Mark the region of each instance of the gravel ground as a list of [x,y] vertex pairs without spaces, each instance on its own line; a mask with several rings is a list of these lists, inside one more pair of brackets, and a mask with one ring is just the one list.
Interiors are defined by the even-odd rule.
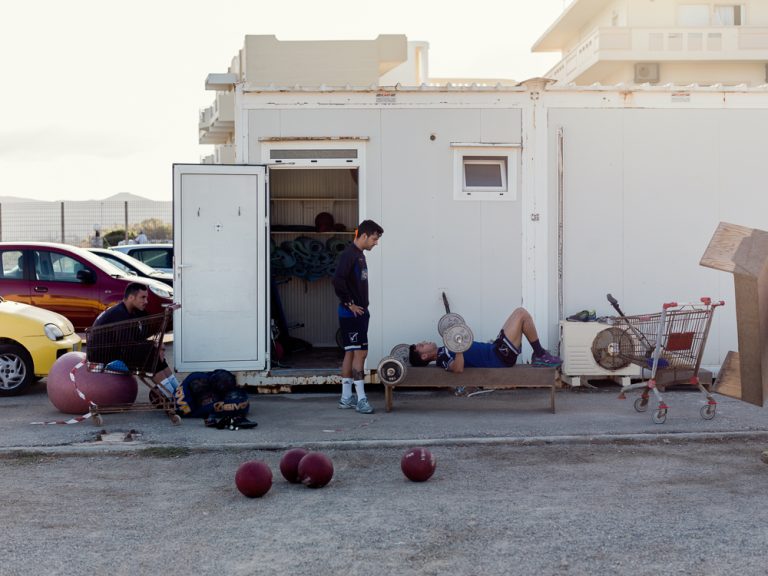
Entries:
[[[310,489],[283,481],[278,466],[281,452],[236,451],[194,452],[172,448],[141,449],[125,455],[56,456],[22,452],[0,455],[2,485],[6,498],[1,510],[3,530],[1,575],[97,574],[336,575],[378,574],[418,575],[582,575],[609,574],[764,575],[768,533],[768,468],[759,458],[763,445],[742,440],[711,442],[662,442],[644,444],[432,447],[439,464],[434,478],[423,484],[408,482],[398,468],[403,449],[327,450],[335,465],[335,477],[325,489]],[[261,499],[247,499],[238,493],[232,479],[239,464],[252,458],[267,461],[276,476],[272,490]]]

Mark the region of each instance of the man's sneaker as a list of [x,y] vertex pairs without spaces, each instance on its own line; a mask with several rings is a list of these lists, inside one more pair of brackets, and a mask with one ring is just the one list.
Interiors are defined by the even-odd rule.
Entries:
[[534,354],[532,357],[532,366],[539,367],[556,367],[561,365],[562,361],[559,357],[552,355],[547,351],[545,350],[542,354],[538,355]]
[[366,397],[361,399],[357,401],[356,412],[363,414],[371,414],[375,412],[373,408]]
[[356,397],[353,393],[353,395],[347,398],[341,398],[338,407],[341,409],[349,409],[356,408],[358,402]]
[[586,309],[579,312],[568,317],[566,320],[574,322],[585,322],[594,321],[597,319],[595,310],[586,310]]

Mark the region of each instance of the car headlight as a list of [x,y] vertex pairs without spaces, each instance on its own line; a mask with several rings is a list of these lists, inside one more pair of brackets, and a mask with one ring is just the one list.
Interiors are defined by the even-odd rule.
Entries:
[[173,293],[171,289],[167,289],[159,287],[154,285],[149,285],[150,289],[152,293],[162,298],[171,299],[173,298]]
[[46,335],[50,340],[55,341],[62,339],[64,335],[62,331],[59,327],[54,324],[48,324],[44,325],[44,330]]

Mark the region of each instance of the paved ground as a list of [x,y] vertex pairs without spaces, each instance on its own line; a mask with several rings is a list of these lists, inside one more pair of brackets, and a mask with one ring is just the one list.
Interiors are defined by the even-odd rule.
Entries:
[[[768,411],[722,397],[714,421],[700,419],[701,396],[686,390],[668,391],[669,418],[662,426],[632,409],[632,400],[617,400],[618,387],[605,386],[593,391],[558,391],[555,415],[549,413],[547,390],[500,391],[463,399],[444,391],[396,390],[394,412],[383,413],[383,392],[371,386],[371,401],[379,411],[369,417],[337,409],[335,391],[252,396],[252,416],[260,425],[252,431],[209,430],[195,419],[174,427],[158,412],[107,415],[101,428],[86,422],[74,425],[36,426],[29,422],[63,418],[49,403],[42,383],[25,396],[0,399],[0,483],[6,496],[0,515],[4,531],[2,576],[74,573],[149,574],[440,574],[765,574],[764,552],[768,546],[768,466],[760,461],[760,452],[768,447]],[[277,466],[283,450],[293,445],[319,449],[332,456],[337,472],[328,487],[315,491],[283,482]],[[233,480],[238,464],[250,459],[266,460],[276,476],[272,490],[263,499],[247,500],[236,491]],[[399,471],[399,460],[405,446],[428,445],[438,457],[438,473],[426,484],[409,483]],[[131,441],[122,441],[130,430],[136,431]]]
[[593,440],[609,440],[615,437],[653,438],[660,434],[679,435],[768,434],[768,411],[720,396],[716,417],[708,422],[700,418],[699,410],[703,403],[701,394],[683,390],[670,392],[664,396],[671,408],[666,423],[658,426],[652,422],[650,412],[636,413],[632,406],[632,397],[623,401],[617,399],[618,387],[606,386],[594,391],[561,390],[556,394],[557,414],[548,411],[548,390],[497,391],[474,397],[456,397],[446,390],[396,390],[394,408],[390,414],[383,411],[383,392],[375,387],[369,387],[372,404],[378,411],[371,416],[336,409],[337,396],[335,392],[252,396],[252,418],[260,424],[255,430],[234,432],[206,429],[199,420],[184,421],[181,426],[173,426],[159,412],[134,412],[104,416],[104,426],[96,427],[91,422],[62,426],[32,426],[30,422],[63,419],[48,400],[42,383],[24,396],[0,399],[3,417],[0,421],[0,448],[45,448],[67,451],[92,449],[97,434],[102,428],[113,434],[135,430],[140,434],[137,443],[153,446],[171,445],[196,449],[240,446],[271,449],[297,445],[337,446],[406,445],[413,443],[461,443],[467,441],[494,443]]

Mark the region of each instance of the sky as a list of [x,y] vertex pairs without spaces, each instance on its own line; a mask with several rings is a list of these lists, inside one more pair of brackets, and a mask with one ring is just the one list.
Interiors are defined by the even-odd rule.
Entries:
[[43,200],[99,200],[124,191],[155,200],[171,200],[171,167],[174,162],[196,163],[213,148],[198,144],[198,111],[212,104],[215,94],[204,90],[205,77],[211,72],[225,72],[247,34],[274,34],[281,40],[373,39],[380,34],[406,34],[408,39],[430,42],[429,67],[431,77],[490,77],[523,80],[544,74],[560,57],[556,54],[533,54],[530,47],[561,14],[568,0],[474,0],[468,3],[450,3],[443,0],[281,0],[277,1],[253,0],[40,0],[3,3],[4,30],[0,37],[0,100],[4,117],[0,125],[0,195]]

